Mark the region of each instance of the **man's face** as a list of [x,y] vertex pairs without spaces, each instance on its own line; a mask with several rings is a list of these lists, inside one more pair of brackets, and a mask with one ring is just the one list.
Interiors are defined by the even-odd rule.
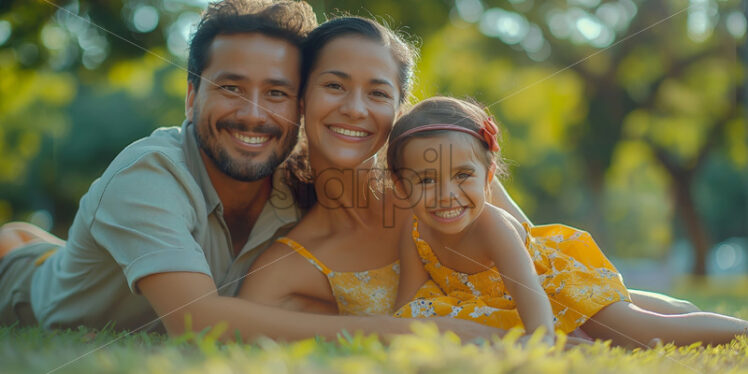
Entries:
[[186,100],[186,116],[195,126],[196,136],[204,158],[208,167],[214,168],[233,179],[243,181],[255,181],[271,175],[275,169],[286,157],[296,142],[298,130],[299,112],[297,94],[300,82],[300,54],[298,48],[284,40],[268,37],[258,33],[221,35],[215,38],[208,51],[208,63],[201,75],[201,83],[197,89],[190,83]]

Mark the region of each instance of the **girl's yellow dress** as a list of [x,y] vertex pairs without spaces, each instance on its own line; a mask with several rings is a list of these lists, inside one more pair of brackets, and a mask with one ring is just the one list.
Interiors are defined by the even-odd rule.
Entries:
[[[618,301],[631,301],[621,276],[605,256],[588,233],[564,225],[556,224],[531,227],[524,224],[527,235],[525,246],[533,261],[540,283],[550,300],[556,329],[569,334],[604,307]],[[418,236],[418,222],[414,220],[412,236],[425,268],[436,285],[422,287],[413,300],[398,310],[395,315],[399,317],[418,318],[437,316],[449,316],[470,320],[503,329],[523,326],[514,302],[506,290],[500,275],[496,268],[473,274],[460,273],[441,264],[429,245]]]

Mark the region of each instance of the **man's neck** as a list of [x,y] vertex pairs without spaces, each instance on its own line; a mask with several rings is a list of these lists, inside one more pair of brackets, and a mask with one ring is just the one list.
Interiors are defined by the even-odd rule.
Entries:
[[207,173],[214,188],[223,206],[223,216],[229,230],[235,256],[239,253],[248,240],[250,233],[270,195],[272,187],[272,181],[270,176],[257,181],[249,182],[239,181],[228,176],[218,169],[210,158],[201,151],[201,156],[206,168]]

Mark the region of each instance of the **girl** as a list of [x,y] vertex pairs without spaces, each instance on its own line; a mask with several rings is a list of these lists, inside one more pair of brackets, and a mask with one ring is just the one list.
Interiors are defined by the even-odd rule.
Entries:
[[[513,216],[486,201],[493,174],[505,172],[496,138],[498,130],[492,118],[475,104],[447,97],[436,97],[422,101],[397,121],[390,136],[387,160],[398,191],[409,201],[415,216],[412,232],[402,238],[400,257],[401,263],[401,279],[396,303],[399,317],[451,316],[475,321],[498,328],[524,327],[528,332],[543,326],[549,333],[556,329],[569,333],[578,328],[593,338],[610,339],[617,345],[637,348],[657,339],[682,345],[700,341],[722,343],[748,331],[748,322],[727,316],[704,312],[670,315],[658,314],[633,305],[620,275],[587,233],[562,225],[530,226],[518,222]],[[440,290],[420,287],[430,278],[437,283]]]

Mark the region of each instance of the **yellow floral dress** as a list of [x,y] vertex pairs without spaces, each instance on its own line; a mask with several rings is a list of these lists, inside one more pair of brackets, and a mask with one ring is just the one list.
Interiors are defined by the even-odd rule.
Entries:
[[[607,305],[619,301],[630,301],[630,297],[619,273],[604,255],[588,233],[560,224],[531,227],[524,225],[527,232],[526,247],[532,259],[542,287],[550,299],[556,329],[570,333]],[[432,287],[422,287],[414,299],[396,312],[395,316],[409,318],[422,318],[434,316],[450,316],[474,321],[491,326],[504,329],[523,326],[514,302],[506,290],[500,275],[496,268],[473,274],[460,273],[441,264],[429,245],[419,237],[417,221],[414,221],[412,235],[420,258],[430,276],[440,289]]]
[[287,237],[281,237],[276,240],[285,244],[304,257],[327,277],[337,304],[339,315],[361,315],[365,316],[378,315],[392,315],[398,288],[400,268],[399,261],[376,269],[358,272],[339,272],[333,271],[326,266],[301,245],[297,242]]

